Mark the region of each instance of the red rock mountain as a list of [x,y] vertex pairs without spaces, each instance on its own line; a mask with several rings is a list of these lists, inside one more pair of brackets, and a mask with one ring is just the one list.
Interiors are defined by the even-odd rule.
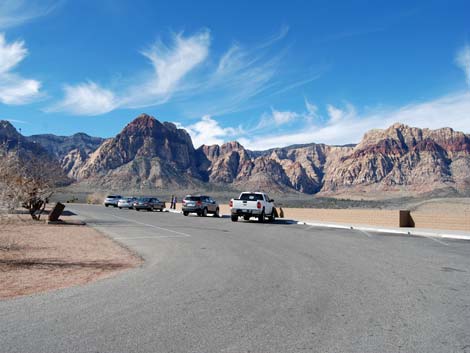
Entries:
[[116,137],[105,140],[76,171],[75,176],[76,180],[111,188],[158,188],[170,186],[190,185],[201,179],[197,166],[195,152],[190,136],[185,130],[177,128],[174,124],[166,122],[162,123],[146,114],[142,114],[123,129]]
[[[48,149],[56,154],[60,150],[60,162],[64,170],[77,181],[102,188],[125,189],[174,188],[193,185],[204,186],[214,185],[231,186],[237,189],[256,189],[285,192],[294,191],[311,194],[330,195],[346,194],[401,193],[419,194],[444,189],[464,194],[470,194],[470,136],[447,128],[432,130],[411,127],[398,123],[384,130],[372,130],[366,133],[359,145],[339,147],[315,143],[254,152],[247,150],[237,142],[230,142],[222,145],[202,146],[195,150],[188,132],[170,123],[162,123],[150,116],[143,114],[130,123],[115,137],[103,141],[99,146],[95,138],[80,136],[78,144],[63,143],[60,149],[53,146],[53,138],[47,138]],[[0,126],[0,136],[16,136],[17,132],[11,125]]]

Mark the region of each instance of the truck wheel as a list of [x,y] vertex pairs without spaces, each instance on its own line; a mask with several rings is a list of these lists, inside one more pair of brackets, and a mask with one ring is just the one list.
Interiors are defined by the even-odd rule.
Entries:
[[218,217],[216,218],[220,217],[220,213],[219,208],[216,208],[216,210],[214,214],[214,217]]
[[269,222],[274,222],[276,217],[275,214],[274,208],[271,214],[268,219],[269,219]]
[[258,217],[258,222],[260,223],[264,223],[265,217],[264,208],[262,212]]
[[205,217],[207,216],[207,211],[208,213],[207,208],[204,208],[202,212],[202,216]]
[[238,216],[236,215],[231,215],[231,221],[233,222],[237,222],[238,220]]
[[140,209],[138,208],[136,208],[136,211],[140,211]]
[[105,207],[109,207],[109,205],[107,204],[105,204]]
[[188,212],[186,211],[184,211],[183,214],[184,216],[188,216]]
[[245,221],[248,221],[250,218],[250,216],[246,216],[248,215],[244,216],[243,217]]

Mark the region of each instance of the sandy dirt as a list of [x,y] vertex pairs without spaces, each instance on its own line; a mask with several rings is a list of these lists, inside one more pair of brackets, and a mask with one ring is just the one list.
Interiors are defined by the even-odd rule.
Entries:
[[460,214],[464,215],[466,214],[470,214],[470,198],[448,198],[446,199],[433,199],[414,204],[410,208],[415,211],[430,212],[440,212],[451,215]]
[[[32,221],[28,215],[12,215],[0,218],[0,300],[20,296],[89,283],[89,282],[108,277],[120,272],[140,265],[142,261],[138,256],[92,228],[82,225],[52,225],[41,222]],[[60,219],[71,221],[70,217],[64,216]]]

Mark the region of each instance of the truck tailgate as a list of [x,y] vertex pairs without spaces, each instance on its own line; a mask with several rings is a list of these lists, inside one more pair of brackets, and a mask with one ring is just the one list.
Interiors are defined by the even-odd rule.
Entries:
[[257,205],[258,201],[242,200],[233,200],[232,210],[233,209],[240,209],[242,210],[257,209]]

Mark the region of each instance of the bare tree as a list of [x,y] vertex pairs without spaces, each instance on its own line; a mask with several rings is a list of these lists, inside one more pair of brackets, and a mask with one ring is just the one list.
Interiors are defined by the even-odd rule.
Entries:
[[49,199],[53,193],[55,188],[60,182],[64,180],[64,175],[57,162],[48,157],[43,154],[25,153],[21,157],[19,148],[13,152],[0,146],[0,208],[5,212],[10,212],[20,206],[26,208],[31,216],[33,220],[39,220],[44,210]]

